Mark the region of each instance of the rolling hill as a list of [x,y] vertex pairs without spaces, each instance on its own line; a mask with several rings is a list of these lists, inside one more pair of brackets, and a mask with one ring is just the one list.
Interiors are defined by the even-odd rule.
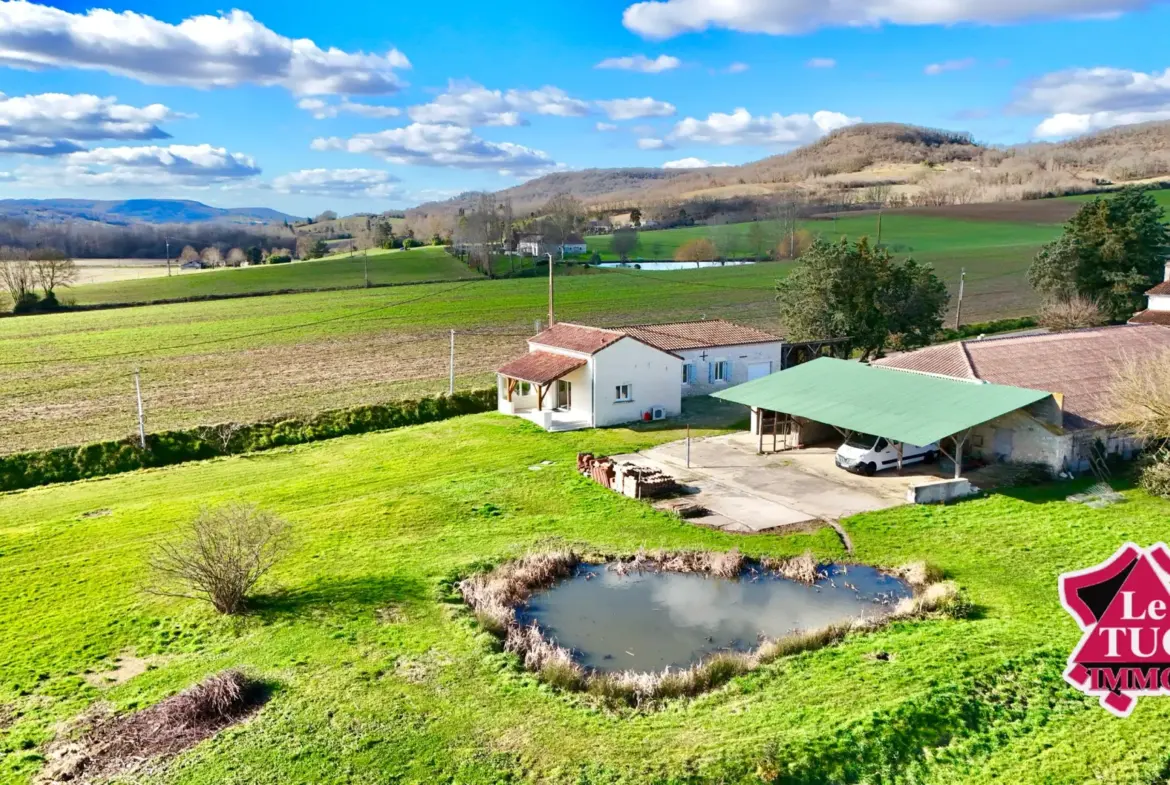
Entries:
[[[859,124],[840,129],[807,146],[743,165],[692,170],[595,169],[547,175],[496,193],[498,199],[511,199],[518,214],[538,209],[552,194],[571,193],[593,209],[620,212],[631,207],[694,200],[754,199],[784,193],[815,202],[865,202],[872,187],[888,188],[885,197],[896,205],[934,207],[950,204],[1009,201],[1083,192],[1105,186],[1170,178],[1170,121],[1119,127],[1057,143],[1032,143],[1003,147],[981,144],[968,133],[890,123]],[[408,216],[449,215],[471,205],[475,195],[465,194],[448,201],[427,203],[407,212]]]
[[249,224],[290,222],[296,218],[270,208],[260,207],[216,208],[194,200],[138,199],[114,201],[75,199],[0,199],[0,216],[39,222],[88,221],[117,225],[138,223],[161,224],[220,222]]

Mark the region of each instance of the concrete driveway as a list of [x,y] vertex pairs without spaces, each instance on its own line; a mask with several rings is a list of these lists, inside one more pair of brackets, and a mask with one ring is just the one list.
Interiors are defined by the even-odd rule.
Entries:
[[912,485],[944,479],[933,467],[916,466],[899,472],[884,472],[870,478],[844,472],[834,465],[835,446],[814,447],[771,455],[757,455],[757,439],[746,432],[728,435],[691,440],[691,466],[687,469],[685,441],[669,443],[637,453],[613,456],[616,460],[659,469],[674,477],[691,491],[688,500],[708,510],[708,515],[688,519],[692,522],[734,532],[757,533],[772,530],[801,530],[862,512],[887,508],[906,503],[906,490]]

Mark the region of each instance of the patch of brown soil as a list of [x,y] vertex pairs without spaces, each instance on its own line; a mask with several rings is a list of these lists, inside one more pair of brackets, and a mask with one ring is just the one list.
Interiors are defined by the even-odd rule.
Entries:
[[148,670],[157,658],[141,658],[136,656],[133,651],[127,650],[114,659],[112,668],[103,672],[86,674],[84,678],[87,682],[96,687],[103,687],[112,686],[124,683]]
[[180,753],[254,713],[267,697],[263,685],[232,669],[216,675],[156,705],[132,714],[119,716],[100,706],[82,716],[69,737],[52,742],[45,751],[48,763],[38,779],[40,783],[86,782],[132,772],[153,761]]

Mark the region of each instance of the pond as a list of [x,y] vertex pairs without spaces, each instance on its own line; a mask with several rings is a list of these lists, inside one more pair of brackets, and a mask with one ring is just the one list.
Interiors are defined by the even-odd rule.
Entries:
[[694,262],[660,261],[648,261],[646,262],[617,262],[599,263],[597,267],[606,268],[639,269],[647,271],[682,270],[715,267],[739,266],[757,264],[753,261],[716,261]]
[[797,630],[810,630],[855,617],[879,617],[893,610],[898,600],[913,595],[908,584],[865,565],[821,565],[821,578],[812,586],[775,575],[745,572],[736,580],[716,578],[704,574],[651,571],[622,574],[603,565],[581,565],[575,576],[532,596],[520,615],[522,623],[537,622],[549,637],[570,650],[581,665],[599,671],[651,671],[689,666],[720,650],[750,651],[759,645],[760,637],[780,638]]

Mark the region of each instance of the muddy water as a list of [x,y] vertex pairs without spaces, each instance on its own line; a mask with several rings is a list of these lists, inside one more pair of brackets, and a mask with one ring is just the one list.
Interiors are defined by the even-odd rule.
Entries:
[[775,576],[759,577],[746,573],[737,580],[719,579],[700,574],[645,572],[622,576],[603,565],[581,566],[576,576],[532,597],[520,616],[527,621],[536,621],[559,644],[573,650],[581,664],[600,671],[623,670],[652,671],[669,667],[686,667],[719,650],[753,650],[761,637],[778,638],[797,630],[809,630],[857,616],[879,616],[891,609],[898,599],[912,595],[906,583],[866,566],[828,567],[826,576],[812,587]]

